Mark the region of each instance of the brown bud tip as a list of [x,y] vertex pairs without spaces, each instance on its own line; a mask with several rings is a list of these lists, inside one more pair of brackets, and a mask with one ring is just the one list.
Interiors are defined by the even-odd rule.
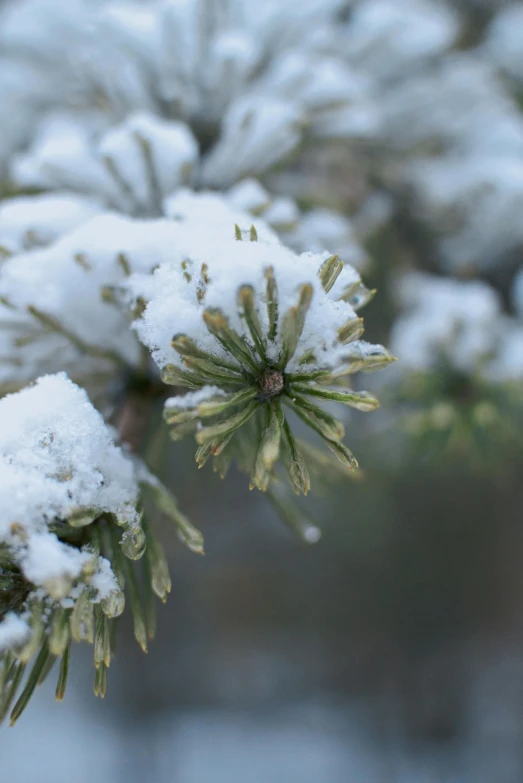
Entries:
[[260,376],[259,383],[262,394],[262,396],[269,399],[274,397],[281,393],[284,387],[284,377],[282,372],[278,370],[267,370]]

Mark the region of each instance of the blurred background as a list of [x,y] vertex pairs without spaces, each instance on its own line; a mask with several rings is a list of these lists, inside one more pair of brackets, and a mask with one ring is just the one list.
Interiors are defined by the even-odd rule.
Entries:
[[[150,781],[156,783],[201,783],[219,781],[374,781],[484,783],[521,781],[523,767],[523,617],[521,483],[500,486],[461,470],[433,475],[413,470],[398,478],[375,470],[364,481],[336,491],[322,506],[323,540],[308,549],[285,531],[262,497],[248,492],[242,479],[225,482],[194,471],[189,458],[185,472],[177,471],[180,502],[206,533],[206,557],[198,558],[176,545],[170,549],[174,590],[167,604],[159,609],[159,633],[146,658],[136,645],[129,627],[122,629],[119,652],[110,672],[108,695],[102,703],[92,696],[90,649],[76,648],[67,699],[56,705],[51,688],[44,685],[15,729],[1,728],[2,772],[9,781],[107,781]],[[163,542],[173,541],[169,530],[163,530]]]
[[[523,405],[523,3],[488,0],[390,0],[242,2],[136,2],[2,0],[0,20],[0,245],[29,247],[56,239],[58,228],[37,236],[29,220],[14,229],[11,198],[67,191],[116,208],[99,182],[86,176],[104,145],[99,140],[134,109],[186,123],[197,139],[201,157],[191,177],[176,184],[227,191],[253,175],[262,183],[267,201],[251,203],[294,247],[335,252],[358,267],[367,285],[379,291],[365,310],[366,338],[388,344],[401,361],[373,383],[384,405],[369,421],[347,418],[348,443],[360,459],[362,478],[330,485],[310,505],[324,533],[319,543],[308,547],[290,535],[260,493],[249,492],[244,477],[234,474],[223,483],[210,471],[195,470],[191,444],[172,444],[163,473],[184,509],[205,534],[206,556],[200,559],[179,546],[166,526],[160,533],[170,560],[174,587],[169,602],[159,609],[158,636],[144,657],[124,623],[104,702],[93,698],[91,650],[77,647],[66,700],[57,706],[47,682],[15,728],[0,727],[1,775],[8,783],[64,783],[68,781],[179,783],[518,783],[523,780]],[[251,121],[263,139],[239,137],[235,95],[257,95]],[[257,108],[270,98],[298,108],[303,136],[290,143],[294,120],[278,110],[258,125]],[[162,59],[151,32],[169,6],[171,30]],[[206,31],[199,59],[193,62],[190,41],[199,24]],[[287,207],[286,220],[269,215],[269,203]],[[190,74],[173,61],[184,40],[182,63],[196,64]],[[262,166],[271,144],[287,152]],[[151,217],[150,204],[134,212],[117,202],[118,210]],[[250,206],[238,189],[229,197],[242,209]]]

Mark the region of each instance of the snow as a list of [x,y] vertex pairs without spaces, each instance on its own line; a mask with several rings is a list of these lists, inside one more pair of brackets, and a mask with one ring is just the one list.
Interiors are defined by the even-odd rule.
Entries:
[[93,153],[92,147],[98,126],[87,123],[65,113],[56,112],[45,116],[37,127],[34,142],[30,149],[13,158],[11,165],[11,175],[14,181],[24,187],[35,187],[73,190],[93,195],[103,200],[117,199],[118,195],[115,183],[101,161]]
[[282,196],[273,198],[271,203],[267,210],[263,215],[265,220],[276,230],[280,232],[284,232],[289,231],[296,227],[300,219],[300,211],[295,201],[289,197]]
[[441,249],[443,264],[448,268],[474,266],[484,269],[503,262],[513,249],[518,248],[523,240],[523,228],[520,217],[523,209],[523,163],[520,155],[478,154],[467,155],[448,155],[443,158],[419,163],[413,167],[410,180],[417,194],[417,212],[427,225],[432,225],[436,231],[450,224],[452,230],[444,233],[441,239]]
[[[80,551],[59,541],[55,536],[45,532],[32,532],[24,544],[23,553],[18,553],[25,578],[35,585],[44,585],[54,596],[54,580],[64,581],[67,586],[75,579],[80,576],[84,567],[91,561],[90,553]],[[59,586],[60,597],[63,590]],[[12,546],[16,548],[16,541],[14,541]],[[42,514],[46,515],[46,511],[42,510]],[[41,507],[45,509],[45,503]]]
[[[128,319],[113,304],[102,301],[102,289],[106,286],[113,286],[126,276],[117,258],[120,253],[128,255],[131,268],[150,270],[162,257],[165,246],[160,237],[169,226],[163,220],[158,227],[153,221],[143,224],[116,215],[101,214],[46,248],[14,256],[4,263],[0,285],[0,292],[23,314],[28,306],[36,307],[42,312],[54,318],[73,335],[99,350],[113,351],[125,361],[132,363],[138,358],[138,347],[128,328]],[[25,352],[23,346],[19,356],[20,360],[31,361],[35,346],[30,344]],[[1,312],[3,320],[12,319],[12,312],[4,307]],[[56,336],[49,347],[49,361],[53,357],[56,346]],[[65,337],[59,337],[59,344],[69,347],[70,341]],[[36,324],[28,315],[24,315],[25,324]],[[80,366],[85,358],[81,355],[75,359]],[[83,264],[76,261],[75,256],[85,260]],[[74,352],[71,361],[75,361]]]
[[[367,104],[366,96],[359,95],[361,75],[354,75],[341,56],[332,54],[336,32],[335,11],[343,5],[340,0],[283,3],[267,0],[255,7],[244,0],[223,4],[199,0],[158,0],[147,5],[112,0],[102,3],[75,0],[63,8],[57,0],[28,0],[3,11],[1,39],[6,69],[27,67],[19,102],[29,111],[10,111],[16,103],[15,94],[4,102],[5,110],[0,113],[6,136],[14,147],[19,123],[24,128],[24,144],[32,139],[35,127],[53,110],[69,115],[70,120],[79,115],[84,126],[95,119],[96,133],[122,121],[128,115],[143,112],[187,124],[186,133],[193,132],[209,149],[201,168],[201,184],[231,184],[240,177],[263,171],[284,159],[302,140],[306,126],[318,137],[358,135],[369,120],[362,121],[361,101]],[[26,182],[30,172],[37,174],[38,151],[33,148],[14,170]],[[68,177],[63,157],[59,166],[60,178]],[[101,168],[91,173],[101,186]],[[80,174],[89,180],[86,166]],[[180,158],[181,144],[174,157]],[[90,138],[88,146],[96,146]]]
[[301,139],[301,127],[304,123],[304,117],[300,108],[285,100],[262,95],[246,95],[234,103],[223,117],[221,138],[206,157],[201,170],[201,179],[204,186],[227,186],[247,175],[255,175],[271,167],[289,155],[298,145]]
[[97,202],[71,193],[49,194],[17,197],[0,203],[0,245],[11,253],[17,253],[35,246],[48,245],[67,232],[76,228],[100,212],[101,208]]
[[343,43],[350,60],[381,79],[389,80],[392,75],[397,77],[410,70],[421,60],[441,54],[453,44],[458,34],[460,25],[458,15],[449,7],[427,0],[366,0],[355,6],[343,38]]
[[498,151],[504,154],[523,151],[523,120],[515,104],[505,90],[499,75],[489,63],[469,53],[448,55],[434,67],[399,83],[394,89],[384,93],[384,133],[389,142],[402,148],[426,145],[435,140],[440,142],[444,149],[482,153]]
[[15,180],[26,186],[40,186],[54,188],[68,188],[96,196],[109,205],[130,213],[144,216],[161,213],[161,203],[164,198],[187,180],[192,169],[198,159],[198,145],[189,128],[182,122],[167,122],[145,112],[137,112],[129,115],[124,122],[103,133],[67,116],[61,115],[49,115],[41,125],[34,144],[30,151],[15,158],[12,167],[12,173]]
[[217,386],[206,386],[201,389],[178,396],[170,398],[166,401],[165,406],[168,409],[190,409],[199,405],[200,403],[217,396],[226,396],[225,392]]
[[481,269],[504,263],[518,250],[522,239],[520,218],[523,192],[523,169],[521,163],[523,151],[523,118],[498,68],[479,50],[448,54],[432,66],[410,74],[383,93],[383,138],[385,144],[401,153],[389,171],[395,184],[409,192],[411,213],[435,239],[443,270],[475,267]]
[[[347,286],[359,280],[358,274],[349,266],[345,266],[330,292],[325,294],[318,277],[318,270],[329,255],[308,253],[299,255],[281,245],[261,239],[252,242],[225,239],[218,243],[202,237],[200,242],[194,245],[196,251],[188,256],[182,254],[155,270],[152,282],[147,281],[148,305],[142,317],[134,324],[140,339],[150,348],[157,363],[162,367],[169,363],[180,364],[180,357],[170,345],[174,334],[185,333],[206,350],[223,355],[222,350],[207,330],[202,315],[206,308],[220,308],[230,320],[231,326],[246,338],[250,339],[239,313],[237,301],[238,289],[244,285],[253,286],[256,295],[262,328],[268,332],[268,319],[265,306],[266,290],[265,270],[272,266],[278,290],[280,318],[297,303],[299,286],[311,283],[313,290],[312,302],[298,347],[297,358],[311,348],[314,352],[319,366],[334,366],[339,362],[345,350],[338,342],[338,330],[347,320],[356,317],[352,307],[338,298]],[[208,279],[203,299],[197,295],[202,286],[201,269],[204,263],[207,268],[206,275]],[[134,292],[139,292],[143,279],[136,275],[129,283]],[[281,346],[278,338],[269,351],[275,359]],[[191,281],[185,280],[182,262],[191,273]]]
[[364,269],[367,263],[367,258],[363,249],[356,240],[350,220],[334,210],[323,208],[315,208],[303,214],[294,231],[284,235],[287,242],[297,249],[319,252],[326,250],[332,253],[337,253],[343,262],[360,270]]
[[248,178],[240,181],[231,187],[227,193],[228,199],[233,207],[238,209],[256,214],[263,213],[269,206],[271,202],[271,197],[262,185],[256,180],[252,178]]
[[351,221],[345,216],[333,209],[321,208],[314,208],[302,213],[293,199],[283,196],[272,196],[257,180],[250,178],[240,181],[226,192],[227,199],[235,208],[250,212],[254,215],[262,217],[264,221],[277,231],[283,243],[298,251],[311,251],[317,253],[325,251],[338,254],[343,261],[361,270],[367,266],[368,260],[364,250],[358,242]]
[[[265,220],[258,216],[248,214],[245,210],[226,194],[222,195],[217,192],[209,191],[203,191],[196,193],[186,188],[181,188],[164,202],[164,211],[167,216],[186,226],[184,234],[193,248],[197,248],[201,243],[205,247],[211,247],[215,238],[216,242],[233,238],[235,225],[248,234],[250,227],[254,224],[259,238],[269,242],[278,243],[277,235],[266,224]],[[192,247],[188,245],[184,250],[190,254]]]
[[115,575],[112,570],[111,564],[108,559],[101,556],[99,556],[97,560],[97,569],[91,577],[89,583],[97,592],[96,598],[100,600],[114,592],[118,587],[115,579]]
[[[113,442],[112,436],[99,413],[93,408],[85,392],[74,384],[63,374],[41,377],[35,385],[0,400],[0,542],[8,546],[26,578],[34,585],[49,589],[50,595],[64,597],[73,580],[79,578],[92,555],[61,542],[49,528],[50,523],[78,516],[94,519],[104,512],[115,515],[121,525],[134,527],[140,523],[136,510],[138,488],[132,463]],[[97,583],[100,599],[116,588],[114,577],[101,565]],[[65,582],[66,592],[59,593]]]
[[500,11],[494,18],[489,27],[484,47],[485,54],[508,72],[512,76],[523,80],[523,54],[521,46],[521,41],[523,33],[523,7],[519,4],[515,4]]
[[[251,226],[255,225],[259,238],[276,244],[276,235],[260,220],[231,208],[226,198],[213,193],[196,194],[181,188],[164,206],[170,219],[138,220],[110,213],[100,214],[46,247],[15,255],[4,262],[0,282],[0,295],[8,300],[10,306],[0,305],[0,355],[8,359],[1,366],[0,382],[9,389],[34,378],[39,374],[65,369],[76,378],[86,376],[95,370],[114,374],[117,364],[135,365],[140,360],[140,346],[130,327],[132,317],[125,302],[120,301],[119,290],[126,280],[127,272],[144,275],[140,294],[148,298],[148,286],[153,284],[150,272],[158,266],[198,255],[200,248],[219,248],[228,239],[234,248],[235,224],[248,236]],[[57,322],[57,329],[48,330],[26,310],[30,306]],[[114,292],[113,301],[102,297],[104,291]]]
[[4,650],[20,646],[24,644],[28,639],[30,635],[30,628],[24,620],[13,612],[8,612],[0,622],[0,653]]
[[[99,152],[102,158],[110,157],[128,187],[141,207],[155,200],[155,192],[151,193],[151,174],[159,191],[157,196],[160,201],[186,181],[192,168],[198,159],[198,148],[196,140],[188,127],[182,122],[166,122],[146,113],[130,115],[123,124],[108,132],[100,141]],[[152,165],[148,164],[139,140],[149,145]]]
[[485,283],[479,281],[463,282],[416,273],[411,273],[402,279],[399,291],[399,299],[406,311],[395,321],[391,336],[391,350],[400,360],[398,364],[399,371],[428,370],[439,366],[443,354],[456,369],[465,372],[472,372],[488,359],[495,347],[498,335],[497,328],[501,306],[496,292]]
[[[347,22],[340,22],[336,12],[347,5],[337,0],[254,4],[240,0],[221,5],[205,0],[157,0],[148,4],[112,0],[102,3],[75,0],[63,8],[59,0],[26,0],[3,9],[0,39],[2,43],[0,146],[25,148],[10,167],[16,184],[79,192],[118,210],[141,217],[161,216],[160,202],[183,184],[222,188],[265,173],[274,166],[285,169],[287,158],[301,153],[305,142],[337,138],[381,145],[379,164],[400,188],[409,185],[426,207],[422,215],[440,243],[440,256],[447,267],[470,263],[493,264],[519,246],[520,233],[513,216],[520,211],[520,192],[508,172],[518,168],[523,148],[523,121],[500,70],[521,75],[517,46],[522,11],[517,4],[496,14],[481,45],[459,52],[462,14],[451,5],[429,0],[368,0],[351,3]],[[485,244],[470,204],[481,191],[481,214],[495,206],[497,225],[510,225],[506,236],[498,228]],[[284,233],[298,221],[295,205],[288,199],[265,209],[265,219]],[[261,192],[230,192],[236,208],[262,210]],[[149,140],[160,199],[151,184],[136,132]],[[453,210],[464,216],[456,233],[444,218]],[[369,186],[365,157],[357,163],[358,175]],[[328,249],[356,264],[343,250],[344,240]],[[318,241],[307,247],[296,240],[296,249],[325,249]],[[311,171],[302,166],[305,185],[310,184]],[[107,154],[118,171],[117,176],[107,168]],[[407,165],[410,158],[421,161],[419,167]]]

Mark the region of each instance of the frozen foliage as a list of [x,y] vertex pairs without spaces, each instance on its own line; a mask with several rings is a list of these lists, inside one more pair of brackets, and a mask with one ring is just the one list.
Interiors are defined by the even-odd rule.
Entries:
[[515,319],[503,314],[501,298],[488,284],[478,281],[463,282],[412,272],[401,281],[399,295],[405,310],[395,322],[391,337],[392,346],[399,358],[396,375],[390,378],[389,389],[395,398],[402,425],[397,432],[406,457],[410,454],[416,464],[455,457],[483,471],[506,470],[507,454],[518,455],[520,447],[517,434],[521,417],[521,385],[523,378],[523,327]]
[[480,281],[460,282],[454,280],[415,273],[411,273],[402,279],[399,292],[400,301],[405,311],[396,321],[392,331],[391,347],[401,361],[398,367],[398,372],[419,371],[431,371],[449,365],[453,370],[466,374],[483,373],[495,382],[523,376],[522,328],[515,320],[502,315],[501,301],[493,288]]
[[458,35],[460,24],[457,13],[442,3],[425,0],[361,0],[355,3],[343,36],[343,45],[350,60],[360,69],[386,81],[410,72],[423,61],[441,54],[451,47]]
[[187,126],[178,122],[167,122],[145,113],[130,115],[124,123],[98,136],[92,136],[79,121],[63,116],[50,116],[42,127],[31,152],[15,159],[12,169],[13,178],[22,185],[46,188],[67,188],[93,195],[101,199],[109,206],[124,212],[142,216],[161,215],[163,198],[187,180],[198,154],[196,142]]
[[[364,136],[373,131],[375,120],[360,77],[354,76],[345,64],[329,52],[338,0],[282,3],[270,0],[254,5],[244,0],[221,3],[216,0],[158,0],[145,5],[120,2],[91,3],[79,0],[64,5],[54,0],[28,0],[4,9],[0,37],[0,53],[8,72],[24,67],[27,84],[14,96],[3,84],[6,129],[4,133],[13,147],[17,136],[9,113],[15,97],[30,118],[59,108],[83,118],[83,124],[99,131],[134,111],[146,111],[187,123],[196,137],[203,155],[199,178],[206,185],[225,185],[248,173],[259,173],[284,159],[307,135],[316,138],[336,136]],[[21,141],[29,141],[32,130],[25,126]],[[38,103],[33,99],[40,89]]]
[[29,379],[42,372],[65,367],[76,376],[89,374],[96,368],[105,371],[115,363],[135,363],[138,359],[138,348],[128,328],[126,319],[112,303],[102,298],[103,287],[117,284],[126,275],[120,254],[131,252],[131,261],[141,269],[150,269],[159,262],[162,245],[155,223],[142,224],[117,215],[105,214],[94,218],[50,246],[13,256],[4,263],[0,285],[4,303],[1,312],[3,354],[15,360],[13,365],[3,364],[2,371],[3,384],[12,384]]
[[[135,323],[139,336],[154,352],[154,357],[160,367],[173,362],[181,365],[182,360],[170,344],[174,334],[186,333],[205,349],[224,357],[224,352],[208,332],[202,314],[206,308],[220,308],[229,316],[232,327],[250,341],[248,329],[238,310],[237,295],[241,286],[252,286],[257,297],[266,300],[267,269],[273,269],[281,315],[296,304],[297,290],[304,284],[312,285],[312,299],[306,322],[290,366],[296,367],[304,355],[313,354],[314,358],[309,364],[334,370],[342,363],[347,350],[339,341],[338,330],[347,321],[357,316],[349,302],[340,299],[346,292],[357,288],[361,283],[359,276],[350,266],[344,266],[335,283],[327,294],[323,289],[317,272],[330,255],[309,253],[299,255],[273,241],[265,241],[261,235],[257,241],[244,242],[231,239],[218,245],[205,238],[203,242],[193,241],[194,251],[187,255],[185,248],[171,254],[170,262],[156,270],[152,281],[134,275],[129,281],[134,294],[144,294],[149,301],[143,317]],[[268,347],[268,358],[275,361],[282,349],[281,331]],[[269,328],[268,315],[260,310],[261,326],[265,333]]]
[[117,588],[110,570],[96,566],[92,573],[92,553],[74,548],[60,541],[51,528],[70,518],[82,519],[82,525],[104,513],[113,514],[122,526],[137,526],[139,522],[135,508],[138,488],[132,464],[115,445],[102,417],[91,405],[85,393],[63,375],[41,377],[35,385],[0,400],[1,442],[1,507],[0,544],[7,546],[27,580],[57,598],[66,598],[74,580],[86,573],[102,598]]
[[[56,695],[60,701],[65,694],[71,642],[87,641],[93,645],[96,695],[104,696],[114,637],[114,619],[124,611],[128,591],[136,639],[145,651],[154,631],[154,595],[165,601],[171,587],[165,554],[141,515],[146,491],[150,493],[164,513],[175,523],[181,539],[194,551],[202,552],[202,537],[179,511],[171,495],[138,459],[115,445],[113,432],[90,403],[86,393],[62,374],[41,377],[34,385],[0,400],[0,673],[0,722],[10,712],[12,725],[23,712],[37,684],[43,682],[58,657],[60,662]],[[145,559],[142,587],[148,607],[144,611],[131,561]],[[33,664],[17,701],[13,704],[29,661]]]
[[[80,122],[63,116],[54,116],[46,120],[31,151],[15,158],[12,167],[13,179],[23,186],[56,189],[67,188],[97,199],[112,209],[143,218],[170,215],[169,197],[188,181],[198,180],[197,145],[191,132],[184,123],[163,121],[149,114],[131,114],[123,124],[99,135],[91,135]],[[301,250],[330,250],[338,253],[347,262],[362,267],[364,256],[354,237],[350,221],[333,210],[313,210],[302,215],[293,199],[272,196],[255,179],[247,178],[240,181],[229,190],[229,197],[233,207],[261,216],[280,233],[284,241]],[[278,146],[268,128],[263,131],[273,149]],[[245,171],[257,171],[256,167],[246,166]],[[238,149],[234,157],[238,162],[240,153]]]
[[[343,2],[280,3],[270,0],[254,5],[243,0],[222,3],[217,0],[160,1],[143,4],[119,2],[92,3],[76,0],[65,7],[54,0],[27,0],[6,9],[0,31],[0,49],[7,72],[22,66],[35,77],[34,98],[30,74],[16,96],[17,104],[27,104],[32,119],[24,133],[15,133],[20,153],[8,162],[10,177],[18,186],[75,191],[102,201],[107,207],[141,217],[162,216],[162,199],[183,184],[224,188],[250,175],[262,176],[276,164],[279,170],[285,159],[333,138],[360,140],[374,138],[378,130],[380,109],[367,76],[336,53],[336,14]],[[286,232],[300,221],[296,207],[286,196],[273,200],[267,219],[297,249],[321,248],[327,219],[316,216],[294,236]],[[356,255],[344,256],[352,242],[350,224],[336,214],[329,216],[328,249],[354,264]],[[6,128],[12,115],[21,116],[20,106],[11,113],[6,99]],[[321,230],[308,247],[313,226]],[[64,67],[69,75],[64,87]]]
[[463,152],[519,152],[523,146],[522,128],[523,121],[516,106],[503,87],[503,82],[490,65],[471,54],[456,54],[445,58],[433,68],[409,79],[388,94],[384,108],[386,120],[384,127],[391,142],[404,148],[415,145],[429,147],[436,144],[444,145],[444,149],[454,149]]
[[508,260],[511,264],[521,242],[520,214],[522,197],[520,163],[523,146],[523,121],[519,107],[512,97],[502,71],[518,76],[518,46],[522,24],[520,4],[510,5],[499,13],[487,30],[486,40],[468,48],[462,42],[477,35],[477,29],[460,7],[431,0],[367,0],[354,3],[338,41],[348,61],[371,81],[371,95],[379,109],[380,166],[377,177],[402,197],[409,193],[408,209],[429,242],[436,245],[443,268],[468,267],[483,269]]
[[410,79],[389,94],[384,108],[389,142],[409,153],[411,161],[407,166],[396,167],[394,175],[413,189],[413,213],[435,237],[441,237],[440,255],[447,266],[475,265],[485,267],[505,258],[521,243],[520,212],[523,192],[520,160],[523,149],[523,119],[516,105],[507,93],[500,78],[489,64],[471,55],[455,55],[445,60],[429,72]]
[[521,40],[523,33],[523,6],[518,2],[500,11],[494,18],[490,25],[485,43],[485,52],[495,63],[500,65],[507,73],[519,80],[523,80],[523,53],[521,45]]
[[[135,325],[141,340],[149,347],[166,383],[189,389],[189,394],[166,401],[165,415],[176,441],[193,432],[199,445],[195,456],[200,467],[213,455],[216,469],[224,476],[233,457],[241,469],[251,474],[251,486],[274,494],[275,470],[281,456],[294,492],[306,494],[311,485],[304,453],[311,449],[296,442],[284,408],[288,408],[318,434],[345,469],[353,470],[358,463],[343,443],[344,426],[316,404],[316,400],[336,401],[365,412],[375,410],[379,402],[369,393],[335,388],[343,377],[359,370],[378,369],[393,360],[383,347],[362,341],[363,323],[355,312],[372,297],[353,268],[342,263],[337,255],[307,253],[298,255],[271,239],[258,235],[254,226],[246,237],[238,226],[235,240],[209,241],[208,236],[193,244],[192,253],[182,253],[155,271],[153,278],[133,274],[128,283],[130,293],[149,301]],[[304,523],[280,496],[274,498],[283,515],[306,541],[316,541],[320,533],[316,527]],[[328,459],[313,450],[312,462],[330,465]]]
[[46,247],[21,253],[5,260],[0,281],[0,352],[5,358],[1,368],[0,379],[5,388],[15,388],[42,373],[66,368],[76,378],[87,378],[95,372],[111,376],[122,365],[137,366],[141,356],[138,343],[130,328],[131,314],[115,300],[114,292],[132,272],[149,275],[155,267],[192,252],[202,240],[202,224],[205,228],[203,240],[210,245],[234,234],[235,222],[247,231],[254,222],[262,236],[275,241],[275,237],[261,222],[230,207],[226,200],[212,194],[195,195],[181,190],[167,205],[168,219],[143,221],[108,213],[100,214]]
[[76,228],[100,212],[102,208],[95,201],[68,193],[46,195],[24,196],[0,203],[0,252],[5,256],[40,246],[48,245],[63,234]]
[[417,195],[416,210],[419,216],[436,231],[442,231],[440,248],[444,267],[475,268],[481,270],[492,266],[495,262],[511,260],[523,241],[523,228],[520,217],[523,206],[523,162],[520,154],[498,154],[479,153],[467,155],[450,154],[441,160],[437,159],[420,162],[412,169],[411,183]]
[[462,282],[413,273],[402,280],[400,291],[401,303],[407,312],[395,322],[391,340],[393,349],[401,360],[401,366],[404,371],[409,367],[418,370],[432,369],[440,364],[442,358],[448,359],[456,368],[469,372],[492,351],[495,338],[494,326],[500,311],[500,303],[494,290],[482,282]]
[[0,30],[0,89],[6,152],[17,146],[20,155],[5,161],[16,184],[77,191],[103,201],[109,208],[142,217],[162,215],[162,200],[180,186],[225,188],[253,175],[281,193],[263,217],[296,249],[320,249],[327,238],[342,258],[350,232],[339,215],[306,217],[303,227],[289,196],[317,186],[314,167],[333,139],[347,141],[339,183],[314,192],[314,198],[337,208],[345,183],[354,181],[356,210],[379,182],[403,196],[407,187],[412,196],[409,209],[438,248],[444,267],[472,266],[483,268],[512,257],[522,237],[516,216],[520,209],[519,161],[523,147],[523,129],[519,111],[500,76],[500,68],[517,76],[517,34],[520,24],[519,4],[500,11],[477,46],[467,46],[472,25],[465,7],[432,0],[366,0],[347,4],[336,0],[281,3],[271,0],[253,4],[243,0],[156,0],[146,3],[75,0],[65,6],[57,0],[27,0],[4,7]]

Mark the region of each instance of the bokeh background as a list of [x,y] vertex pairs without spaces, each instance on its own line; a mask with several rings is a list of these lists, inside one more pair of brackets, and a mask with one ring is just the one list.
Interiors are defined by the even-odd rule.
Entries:
[[[23,719],[12,729],[0,727],[0,777],[10,783],[146,783],[519,783],[523,778],[523,461],[521,412],[500,410],[516,443],[493,439],[495,459],[477,468],[477,442],[452,453],[440,449],[434,460],[412,458],[385,374],[380,391],[388,402],[368,426],[354,417],[347,421],[350,444],[360,459],[363,478],[331,485],[310,505],[324,532],[321,541],[309,547],[293,538],[260,494],[248,491],[244,477],[233,474],[223,483],[210,471],[196,471],[190,445],[172,444],[163,474],[175,489],[181,506],[205,533],[206,557],[200,558],[180,547],[167,526],[160,532],[171,562],[173,589],[169,602],[159,610],[158,637],[144,657],[124,623],[104,702],[93,698],[91,650],[76,648],[66,702],[55,705],[50,682],[40,688]],[[343,50],[373,84],[370,94],[377,107],[387,99],[390,134],[357,133],[295,158],[289,170],[273,172],[263,183],[273,192],[293,195],[303,207],[321,204],[351,219],[368,261],[361,265],[364,280],[379,293],[365,311],[368,339],[387,342],[399,308],[394,292],[406,269],[461,281],[480,276],[499,296],[500,318],[521,319],[512,291],[522,260],[523,162],[523,4],[489,0],[372,2],[373,14],[361,15],[367,0],[335,4],[339,28],[331,47],[333,56]],[[62,30],[53,39],[52,24],[70,17],[54,2],[50,15],[33,17],[29,2],[20,29],[34,22],[45,57],[2,43],[0,16],[0,86],[11,101],[4,112],[36,104],[39,87],[25,95],[15,70],[26,60],[43,64],[42,86],[66,84],[69,77]],[[462,81],[464,66],[470,67],[470,105],[449,102],[446,114],[432,108],[457,73]],[[444,172],[443,184],[424,190],[423,169],[408,167],[426,156]],[[3,197],[23,191],[11,168],[4,168]],[[3,156],[7,158],[20,140],[4,123]],[[495,73],[497,88],[483,93],[481,67]],[[425,117],[427,129],[416,138],[412,105]],[[471,174],[466,177],[451,162],[469,154]],[[469,259],[465,250],[481,228],[483,238]],[[473,141],[459,128],[462,107]],[[129,14],[154,3],[126,4]],[[495,21],[508,11],[515,14],[504,25]],[[280,0],[286,11],[301,4]],[[489,150],[490,171],[480,165]],[[522,357],[509,356],[509,370]],[[336,231],[323,242],[339,241]],[[26,128],[23,146],[32,143]]]
[[394,477],[375,471],[363,482],[336,491],[322,507],[324,535],[320,543],[306,548],[291,537],[261,498],[247,491],[243,479],[224,484],[194,471],[188,458],[186,471],[178,472],[181,500],[206,533],[207,557],[199,558],[174,545],[170,552],[174,588],[169,602],[159,610],[159,635],[145,658],[125,628],[104,703],[92,697],[90,650],[77,649],[66,701],[56,706],[50,687],[43,686],[17,727],[1,729],[2,769],[8,781],[150,781],[154,783],[204,783],[208,781],[288,781],[338,783],[344,781],[517,783],[523,772],[523,621],[521,483],[502,487],[461,470],[436,476],[414,471]]

